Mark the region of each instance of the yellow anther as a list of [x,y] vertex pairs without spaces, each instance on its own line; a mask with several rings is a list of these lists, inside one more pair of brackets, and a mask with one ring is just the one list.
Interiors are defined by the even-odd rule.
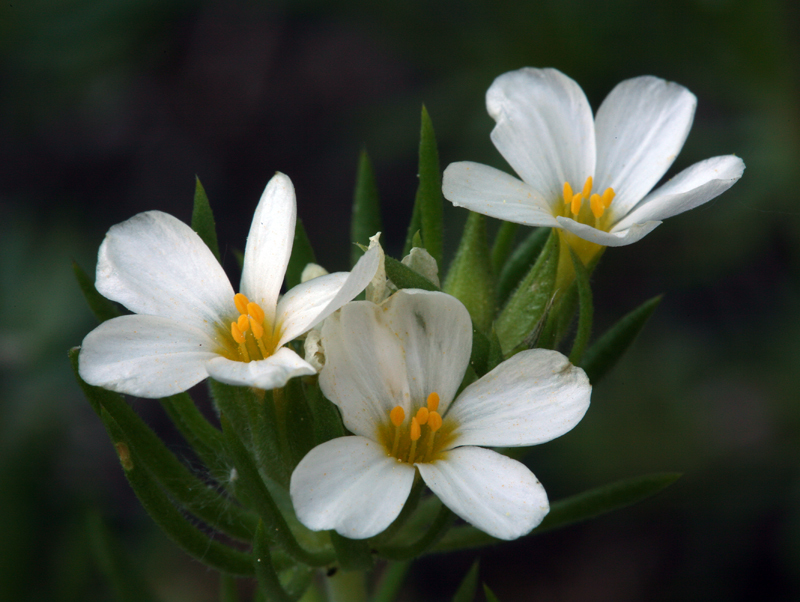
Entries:
[[428,407],[420,407],[415,417],[417,421],[420,425],[424,425],[428,422],[429,412]]
[[565,205],[569,205],[572,201],[573,197],[573,191],[570,184],[567,182],[565,182],[563,188],[563,197]]
[[602,201],[605,208],[609,207],[615,197],[615,191],[609,187],[604,192],[602,196]]
[[231,322],[231,333],[235,342],[241,345],[245,343],[245,336],[242,331],[239,327],[237,322]]
[[581,208],[583,197],[583,193],[578,193],[573,196],[571,204],[571,211],[573,215],[577,216],[579,213]]
[[428,416],[428,426],[432,433],[436,432],[442,425],[443,420],[440,414],[435,411],[431,411]]
[[427,401],[427,409],[431,412],[435,412],[438,408],[440,400],[438,393],[433,392],[428,395]]
[[261,339],[264,334],[264,329],[262,325],[258,322],[250,315],[249,321],[250,327],[252,330],[253,334],[256,339]]
[[599,194],[596,193],[591,195],[590,201],[590,205],[592,213],[594,214],[595,218],[600,218],[603,214],[605,210],[605,207]]
[[258,304],[253,302],[249,302],[246,306],[246,312],[242,313],[248,313],[254,320],[260,324],[263,324],[265,316],[265,314],[263,310]]
[[390,413],[390,419],[393,425],[397,427],[401,426],[404,421],[405,417],[405,412],[403,408],[398,405],[393,408]]
[[589,176],[586,181],[583,188],[582,193],[584,198],[589,198],[592,188],[593,184],[593,180],[592,176]]
[[249,324],[249,320],[248,316],[244,315],[240,315],[237,321],[237,325],[240,331],[244,334],[250,328]]
[[241,293],[237,293],[234,297],[234,302],[237,309],[241,314],[247,314],[247,308],[249,300],[246,296]]
[[419,423],[415,416],[411,422],[410,435],[411,441],[414,442],[418,440],[421,436],[421,429]]

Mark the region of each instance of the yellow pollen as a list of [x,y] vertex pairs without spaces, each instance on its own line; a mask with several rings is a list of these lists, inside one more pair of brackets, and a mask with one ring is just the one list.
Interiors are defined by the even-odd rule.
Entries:
[[417,411],[416,418],[417,422],[421,425],[425,425],[428,421],[429,413],[427,407],[422,407]]
[[571,204],[571,211],[573,215],[577,216],[580,211],[583,198],[583,193],[578,193],[573,196]]
[[440,414],[435,411],[431,411],[428,416],[428,427],[431,431],[432,434],[436,432],[442,426],[443,420]]
[[427,409],[431,412],[435,412],[438,408],[440,400],[438,393],[433,392],[428,395],[427,401]]
[[592,176],[589,176],[586,181],[583,188],[582,193],[583,197],[585,198],[589,198],[592,188],[593,184],[593,180]]
[[565,205],[569,205],[572,201],[573,197],[573,191],[569,183],[565,181],[563,188],[563,197]]
[[591,211],[596,218],[600,218],[603,214],[605,210],[605,207],[599,194],[596,193],[591,195],[590,202]]
[[405,412],[403,408],[398,405],[393,408],[390,413],[390,419],[393,425],[397,427],[401,426],[404,421],[405,417]]
[[241,314],[248,314],[247,308],[249,300],[246,296],[238,292],[234,297],[234,302],[237,309]]
[[240,345],[244,344],[246,339],[244,335],[239,327],[237,322],[231,322],[231,333],[235,341]]
[[249,302],[246,306],[246,312],[242,313],[248,313],[258,324],[263,324],[265,316],[265,314],[263,310],[258,304],[253,302]]
[[415,417],[411,420],[410,437],[413,442],[417,441],[421,436],[421,429],[419,423]]
[[237,321],[237,325],[240,331],[244,334],[250,328],[249,323],[249,318],[245,315],[240,315]]
[[604,192],[602,196],[602,201],[605,208],[608,208],[615,197],[615,191],[609,187]]
[[251,315],[249,321],[250,327],[252,330],[253,334],[256,339],[261,339],[264,333],[264,329],[261,323],[257,322]]

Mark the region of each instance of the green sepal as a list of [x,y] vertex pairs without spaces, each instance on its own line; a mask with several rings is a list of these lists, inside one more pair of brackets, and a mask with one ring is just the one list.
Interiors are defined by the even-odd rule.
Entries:
[[373,597],[372,602],[394,602],[409,569],[411,565],[411,561],[403,561],[401,562],[389,562],[381,579],[377,587],[377,591]]
[[499,275],[508,260],[513,249],[513,245],[519,226],[517,223],[502,221],[496,234],[492,248],[491,259],[492,268],[495,275]]
[[443,285],[443,291],[457,298],[465,305],[475,325],[484,332],[489,332],[495,313],[495,286],[486,231],[486,219],[483,215],[473,212],[469,212],[460,243]]
[[367,570],[372,568],[373,560],[367,540],[353,540],[340,535],[335,531],[330,531],[329,534],[341,569],[345,571],[360,570]]
[[124,435],[126,442],[136,453],[139,459],[172,497],[193,514],[214,528],[242,541],[250,541],[255,525],[254,517],[196,477],[166,446],[119,394],[84,383],[78,372],[78,349],[73,349],[69,353],[75,375],[84,393],[97,413],[107,412]]
[[523,344],[543,317],[553,296],[559,257],[558,235],[552,231],[539,256],[527,275],[517,288],[498,317],[495,326],[504,354],[507,356]]
[[542,227],[533,230],[514,251],[499,271],[497,287],[497,297],[499,305],[505,304],[508,298],[516,288],[538,256],[546,243],[551,229]]
[[[351,227],[351,241],[368,246],[370,237],[382,230],[382,224],[379,195],[373,169],[367,153],[364,149],[360,154],[353,203]],[[351,267],[356,264],[361,255],[357,246],[352,246],[351,251]]]
[[96,289],[95,284],[84,270],[73,260],[72,267],[78,284],[91,311],[100,324],[105,321],[122,315],[118,305],[100,294]]
[[437,544],[446,534],[455,520],[455,516],[445,504],[441,504],[438,514],[426,532],[415,541],[408,544],[399,544],[380,546],[377,550],[379,555],[384,558],[391,560],[400,561],[409,560],[421,555],[427,550]]
[[[548,514],[540,525],[529,534],[536,535],[554,529],[563,527],[599,516],[606,513],[637,503],[657,493],[673,483],[680,477],[680,473],[656,473],[622,480],[593,489],[584,492],[553,503]],[[491,536],[471,526],[452,528],[439,543],[429,551],[434,552],[445,552],[494,544],[502,541]]]
[[397,260],[387,255],[385,257],[385,267],[387,278],[393,282],[398,289],[407,288],[414,288],[431,291],[440,291],[439,287],[423,276]]
[[315,445],[315,437],[314,422],[299,379],[293,378],[287,383],[283,390],[286,404],[285,408],[286,432],[291,434],[287,439],[293,469]]
[[253,551],[254,569],[258,582],[259,586],[265,593],[268,600],[276,602],[295,602],[300,596],[291,596],[285,591],[280,582],[273,566],[270,551],[270,541],[267,536],[263,522],[259,521],[257,527],[253,543]]
[[414,205],[419,205],[419,210],[422,239],[425,248],[436,261],[438,265],[442,266],[443,250],[443,204],[441,174],[436,138],[430,117],[424,104],[421,111],[421,121],[419,155],[419,182]]
[[661,301],[663,295],[659,295],[650,299],[624,316],[613,326],[602,335],[587,351],[581,366],[594,386],[600,381],[611,368],[613,368],[633,342]]
[[[411,242],[411,248],[417,247],[418,248],[422,248],[423,246],[422,238],[419,229],[413,235]],[[405,254],[410,253],[411,249]]]
[[198,177],[196,177],[196,183],[191,221],[191,227],[200,237],[212,252],[219,262],[220,258],[215,222],[208,198],[204,189]]
[[570,362],[575,365],[579,365],[590,336],[593,322],[593,302],[588,270],[571,247],[570,252],[575,272],[575,280],[579,301],[579,317],[577,330],[569,357]]
[[227,451],[233,461],[237,471],[237,493],[245,498],[249,505],[255,509],[275,542],[297,561],[313,566],[322,566],[330,563],[334,559],[332,554],[310,552],[301,547],[295,538],[262,479],[252,458],[232,427],[224,412],[220,417]]
[[310,263],[316,263],[315,255],[309,239],[300,219],[297,218],[296,223],[291,256],[287,266],[285,279],[287,290],[289,290],[301,283],[301,278],[304,268]]
[[485,368],[485,372],[489,372],[499,365],[504,359],[501,345],[495,329],[493,327],[489,339],[489,348],[487,356],[487,362]]
[[479,569],[479,560],[476,559],[465,576],[452,599],[452,602],[471,602],[474,600],[477,588]]
[[486,583],[483,583],[483,588],[485,597],[487,602],[500,602],[496,595],[492,592]]
[[420,231],[421,225],[421,220],[419,204],[415,201],[412,212],[412,214],[407,231],[403,251],[403,256],[408,255],[413,247],[423,247]]
[[192,557],[204,564],[219,571],[235,575],[249,576],[254,574],[251,555],[231,548],[207,536],[188,521],[160,488],[145,466],[135,448],[130,442],[119,425],[105,408],[101,408],[100,416],[116,448],[125,475],[135,494],[146,511],[167,536]]
[[240,598],[238,590],[237,581],[234,576],[223,573],[220,576],[220,602],[240,602]]
[[318,377],[315,375],[302,378],[303,390],[310,410],[313,416],[315,443],[320,444],[334,438],[344,436],[345,432],[338,408],[323,395],[318,384]]
[[[384,531],[369,539],[370,546],[379,546],[390,542],[411,517],[415,512],[419,503],[422,491],[424,488],[424,481],[416,475],[410,493],[401,511],[395,519]],[[429,518],[433,519],[433,514],[429,513]]]

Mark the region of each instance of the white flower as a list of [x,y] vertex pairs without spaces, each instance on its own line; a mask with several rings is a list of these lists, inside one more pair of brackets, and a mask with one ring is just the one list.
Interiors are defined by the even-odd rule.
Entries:
[[731,155],[716,157],[692,165],[655,190],[650,191],[671,166],[682,147],[692,124],[697,98],[681,85],[650,76],[629,79],[618,84],[601,104],[595,119],[584,93],[574,81],[557,70],[525,68],[500,75],[486,93],[487,111],[497,123],[490,136],[495,146],[523,181],[483,164],[464,162],[450,164],[443,174],[443,194],[455,205],[511,222],[562,229],[575,237],[603,246],[622,246],[638,241],[667,218],[699,206],[727,190],[741,177],[745,166],[740,158]]
[[288,177],[278,172],[269,182],[256,209],[246,245],[240,292],[235,295],[227,276],[210,250],[191,228],[174,217],[158,211],[145,212],[111,228],[99,250],[96,285],[99,292],[136,313],[106,321],[87,335],[81,347],[79,372],[87,383],[142,397],[157,398],[182,392],[209,376],[228,384],[270,389],[283,386],[291,377],[316,373],[313,367],[284,344],[309,330],[364,289],[378,267],[377,253],[366,253],[350,273],[336,273],[316,278],[289,290],[279,301],[279,295],[292,248],[296,218],[296,205],[293,185]]
[[379,306],[366,301],[351,303],[327,319],[321,331],[327,360],[319,379],[324,394],[340,408],[345,425],[355,435],[334,439],[313,448],[297,467],[291,478],[290,491],[297,517],[312,530],[334,529],[348,538],[366,538],[381,532],[397,517],[410,492],[417,470],[429,487],[455,514],[498,539],[515,539],[539,524],[550,509],[544,488],[525,465],[481,446],[528,446],[548,441],[571,430],[588,410],[591,387],[585,374],[558,352],[538,349],[523,351],[504,362],[454,398],[469,363],[472,344],[472,325],[467,309],[456,299],[443,293],[403,289]]

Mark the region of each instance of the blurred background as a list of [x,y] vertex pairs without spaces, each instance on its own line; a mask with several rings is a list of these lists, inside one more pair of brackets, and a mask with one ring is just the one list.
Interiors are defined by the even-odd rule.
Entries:
[[[721,198],[669,221],[633,247],[608,250],[595,274],[596,333],[654,294],[667,293],[660,307],[619,368],[595,389],[592,409],[572,433],[532,451],[526,460],[555,500],[621,478],[657,471],[680,471],[685,476],[656,498],[585,524],[485,550],[427,559],[412,566],[403,600],[447,600],[475,557],[481,557],[481,577],[503,601],[800,600],[800,351],[800,232],[799,177],[800,5],[788,0],[447,1],[385,0],[381,2],[142,0],[7,0],[0,7],[0,538],[0,600],[93,601],[113,599],[95,561],[87,525],[100,516],[130,560],[127,567],[165,602],[217,600],[217,576],[176,550],[133,499],[104,430],[74,382],[65,353],[95,325],[70,272],[73,259],[93,274],[97,249],[107,228],[143,210],[160,209],[189,222],[195,174],[202,180],[215,210],[226,269],[239,282],[232,248],[243,248],[253,209],[268,179],[277,169],[290,175],[297,189],[298,210],[325,268],[346,270],[349,253],[349,216],[358,152],[365,147],[373,160],[384,209],[386,248],[398,255],[415,195],[420,105],[426,103],[438,135],[442,165],[468,159],[509,169],[488,139],[493,123],[484,110],[484,93],[496,75],[524,66],[555,66],[581,84],[594,108],[621,79],[649,73],[682,83],[699,97],[694,127],[670,174],[708,156],[736,153],[748,165],[742,180]],[[137,411],[184,454],[158,403],[133,401]],[[449,258],[466,212],[447,206]]]

